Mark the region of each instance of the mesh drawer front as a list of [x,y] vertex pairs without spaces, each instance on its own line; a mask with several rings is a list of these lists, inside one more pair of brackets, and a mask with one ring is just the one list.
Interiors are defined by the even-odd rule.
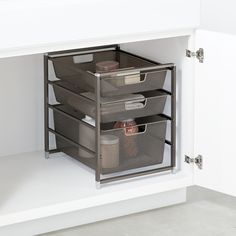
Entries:
[[[166,103],[167,95],[163,92],[153,92],[154,91],[145,93],[146,98],[143,102],[138,104],[144,105],[140,108],[133,108],[131,109],[126,106],[127,102],[118,102],[110,104],[104,105],[102,103],[101,118],[101,122],[109,122],[128,119],[130,118],[134,118],[146,116],[150,116],[156,114],[162,114]],[[73,110],[81,111],[85,114],[89,115],[91,117],[95,118],[96,111],[95,108],[95,102],[90,101],[74,93],[72,93],[67,90],[63,88],[58,86],[54,86],[54,90],[57,101],[63,104],[69,106]]]
[[[166,70],[158,71],[147,70],[158,65],[158,63],[153,63],[146,60],[122,51],[117,51],[113,50],[111,51],[98,52],[76,56],[66,56],[64,57],[52,58],[54,68],[56,76],[67,84],[70,84],[75,87],[89,91],[94,92],[97,77],[95,76],[96,68],[96,63],[101,61],[112,60],[119,62],[119,69],[112,72],[120,72],[105,77],[101,76],[101,96],[110,96],[133,93],[137,93],[137,92],[163,88],[166,75]],[[131,69],[135,71],[131,75],[130,72]],[[85,59],[79,59],[79,57],[85,57]]]
[[156,71],[158,72],[153,72],[142,74],[134,74],[133,77],[135,76],[138,77],[138,80],[135,80],[129,84],[127,84],[127,77],[129,81],[129,75],[122,76],[118,76],[114,78],[102,78],[101,81],[101,96],[110,96],[141,92],[143,91],[147,91],[155,89],[161,89],[163,88],[166,76],[167,71]]
[[[139,132],[133,135],[127,135],[126,130],[122,128],[106,130],[101,132],[101,135],[116,135],[119,139],[119,166],[115,168],[102,168],[102,173],[106,174],[139,168],[152,165],[161,164],[163,160],[165,144],[166,130],[167,122],[164,121],[154,123],[137,125]],[[55,126],[55,130],[61,134],[92,151],[95,151],[95,129],[72,120],[68,117],[66,117],[54,111]],[[94,155],[70,144],[60,138],[57,138],[57,147],[67,154],[79,160],[93,168],[95,168],[95,160]],[[130,154],[130,149],[136,149],[131,156]]]

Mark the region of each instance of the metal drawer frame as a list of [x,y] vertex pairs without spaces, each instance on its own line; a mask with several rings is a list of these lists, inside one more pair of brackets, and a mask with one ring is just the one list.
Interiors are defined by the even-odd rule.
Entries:
[[[101,110],[100,101],[101,96],[100,92],[101,86],[101,78],[104,76],[115,75],[121,72],[110,72],[102,74],[97,73],[93,74],[96,76],[95,90],[96,104],[96,122],[95,127],[96,139],[95,137],[96,143],[95,155],[96,157],[95,180],[99,185],[119,180],[123,180],[136,177],[153,174],[164,171],[173,170],[176,165],[176,68],[173,63],[163,64],[159,64],[151,60],[129,53],[130,54],[139,58],[156,64],[155,66],[146,68],[142,68],[142,70],[133,70],[135,69],[124,71],[128,73],[137,72],[148,70],[161,70],[165,69],[171,71],[171,91],[168,93],[171,97],[171,115],[172,116],[168,117],[164,115],[166,119],[171,121],[171,140],[165,143],[171,146],[171,166],[167,167],[159,168],[148,170],[106,178],[102,178],[101,169],[101,161],[100,157],[101,153],[100,139],[101,125]],[[49,126],[49,109],[57,109],[56,106],[49,105],[49,84],[52,84],[53,82],[49,80],[49,69],[48,65],[50,58],[61,57],[71,55],[79,55],[94,52],[105,50],[117,49],[121,51],[118,45],[112,45],[108,46],[104,46],[100,47],[75,50],[62,51],[50,53],[44,55],[44,111],[45,153],[45,157],[48,158],[51,153],[61,152],[57,149],[50,150],[49,146],[49,132],[59,136],[74,145],[79,145],[68,139],[67,138],[53,130]],[[70,115],[65,113],[65,115],[70,116]],[[77,118],[71,117],[75,120]]]

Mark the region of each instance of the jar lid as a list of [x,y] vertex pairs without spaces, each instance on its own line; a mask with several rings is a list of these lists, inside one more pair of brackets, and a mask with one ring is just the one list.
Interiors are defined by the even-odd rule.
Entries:
[[96,71],[99,72],[106,72],[118,69],[119,67],[119,62],[117,61],[113,61],[109,60],[111,61],[105,61],[97,62],[96,65]]
[[117,136],[113,135],[101,135],[101,144],[118,144],[119,142],[119,138]]

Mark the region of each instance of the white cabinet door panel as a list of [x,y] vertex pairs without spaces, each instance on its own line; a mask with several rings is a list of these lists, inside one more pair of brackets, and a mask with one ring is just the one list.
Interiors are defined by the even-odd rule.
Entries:
[[209,30],[213,30],[215,31],[236,34],[236,16],[235,12],[236,6],[236,1],[234,0],[226,0],[222,1],[218,0],[202,0],[201,5],[201,28]]
[[196,48],[203,47],[205,51],[205,60],[203,64],[196,62],[196,73],[195,108],[195,155],[200,154],[204,157],[203,164],[203,171],[196,168],[195,177],[195,183],[198,185],[232,195],[236,196],[236,110],[236,39],[235,35],[226,34],[200,30],[196,34]]

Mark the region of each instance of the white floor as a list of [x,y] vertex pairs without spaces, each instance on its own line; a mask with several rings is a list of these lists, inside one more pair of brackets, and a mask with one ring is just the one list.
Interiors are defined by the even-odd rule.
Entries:
[[43,236],[102,236],[106,235],[119,236],[188,236],[236,236],[236,199],[222,194],[196,187],[190,187],[188,193],[188,203],[146,212],[101,222],[73,228],[52,233],[46,234]]

